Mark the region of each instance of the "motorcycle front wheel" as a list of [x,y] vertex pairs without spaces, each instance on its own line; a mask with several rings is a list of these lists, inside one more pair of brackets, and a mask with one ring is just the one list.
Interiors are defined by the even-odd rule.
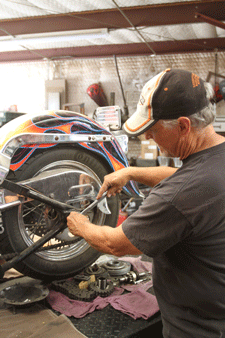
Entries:
[[[78,237],[73,240],[67,241],[59,236],[50,241],[39,251],[32,254],[24,260],[16,265],[15,268],[25,275],[43,280],[64,279],[75,275],[94,262],[101,254],[94,249],[83,239]],[[50,210],[48,206],[34,200],[18,207],[5,211],[2,216],[5,233],[0,236],[0,251],[4,255],[3,247],[8,249],[4,252],[14,252],[19,253],[31,245],[48,231],[54,224],[56,217],[55,212]],[[59,171],[69,170],[75,173],[80,172],[91,174],[94,179],[100,186],[104,178],[110,171],[102,162],[91,153],[79,149],[63,148],[55,148],[38,154],[30,158],[21,169],[14,173],[15,175],[14,180],[19,181],[23,181],[33,177],[37,177],[50,170]],[[111,197],[107,201],[111,214],[106,214],[97,208],[93,210],[90,216],[92,223],[100,225],[108,225],[114,228],[117,223],[119,211],[119,201],[118,197]],[[63,196],[68,196],[65,186],[60,180],[58,189]],[[82,206],[82,202],[79,202],[79,206]],[[77,211],[82,211],[80,207]]]

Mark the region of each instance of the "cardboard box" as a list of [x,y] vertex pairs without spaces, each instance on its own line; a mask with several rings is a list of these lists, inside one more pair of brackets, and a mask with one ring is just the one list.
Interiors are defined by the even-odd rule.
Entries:
[[136,137],[141,141],[145,141],[146,139],[144,134],[142,134]]
[[154,140],[145,140],[141,141],[141,158],[143,159],[147,159],[151,160],[153,159],[157,159],[158,155],[158,149],[157,145]]

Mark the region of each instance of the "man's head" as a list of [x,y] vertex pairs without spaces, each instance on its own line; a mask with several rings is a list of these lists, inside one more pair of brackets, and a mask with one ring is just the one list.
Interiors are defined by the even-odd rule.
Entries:
[[[145,132],[160,120],[166,121],[179,119],[181,117],[190,117],[190,119],[201,112],[206,111],[203,115],[207,115],[207,107],[210,107],[210,115],[212,110],[211,108],[210,99],[212,96],[212,90],[209,96],[209,93],[206,89],[204,81],[196,75],[188,71],[177,69],[167,69],[154,77],[144,85],[138,104],[136,112],[127,120],[123,127],[126,132],[129,136],[137,136]],[[209,119],[209,123],[213,123],[214,116]]]

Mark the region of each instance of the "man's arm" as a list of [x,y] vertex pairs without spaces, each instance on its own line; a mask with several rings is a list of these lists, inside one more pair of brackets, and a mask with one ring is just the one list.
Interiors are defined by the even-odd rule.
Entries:
[[155,167],[133,167],[125,168],[128,170],[129,176],[129,180],[134,180],[138,182],[152,187],[159,183],[159,182],[175,173],[177,170],[177,168],[167,167],[162,166],[159,166]]
[[88,244],[100,252],[117,256],[132,255],[138,255],[142,253],[128,240],[123,231],[121,226],[114,228],[107,226],[103,226],[95,225],[90,222],[87,217],[81,214],[75,212],[71,212],[67,219],[67,224],[70,232],[76,236],[79,236],[84,238]]
[[97,198],[100,198],[104,192],[108,190],[108,197],[113,196],[121,192],[123,187],[129,180],[133,180],[146,185],[152,187],[159,183],[162,180],[170,176],[176,172],[177,168],[159,166],[157,167],[130,167],[121,169],[110,174],[105,176],[103,184],[100,189]]

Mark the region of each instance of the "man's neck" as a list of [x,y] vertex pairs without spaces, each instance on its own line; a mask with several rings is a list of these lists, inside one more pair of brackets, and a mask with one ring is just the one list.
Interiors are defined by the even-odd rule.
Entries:
[[225,142],[225,137],[222,136],[216,133],[212,125],[210,125],[208,126],[197,133],[197,137],[195,141],[196,143],[194,153],[213,147],[222,143]]
[[187,142],[182,156],[181,159],[182,160],[193,154],[212,147],[220,144],[224,142],[225,142],[225,137],[222,136],[216,133],[212,125],[210,125],[205,128],[201,130],[197,131],[196,130],[189,134],[189,138]]

